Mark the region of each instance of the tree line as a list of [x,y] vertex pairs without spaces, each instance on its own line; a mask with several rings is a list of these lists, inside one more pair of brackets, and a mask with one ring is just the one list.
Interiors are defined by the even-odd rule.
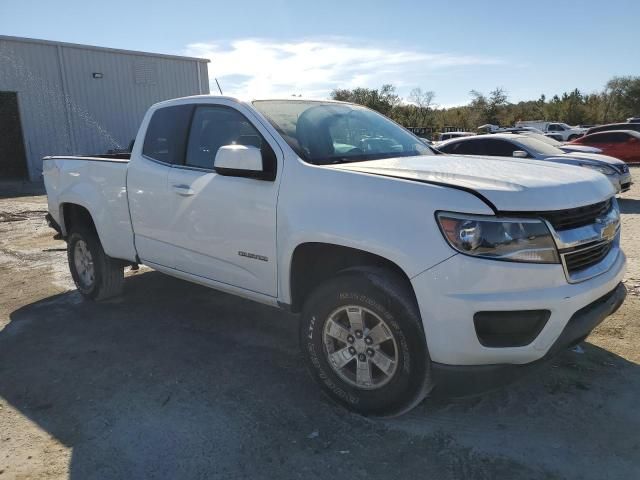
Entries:
[[543,94],[536,100],[522,101],[515,103],[509,102],[508,93],[500,86],[487,94],[474,90],[470,92],[470,101],[467,105],[448,108],[440,108],[435,101],[435,92],[418,88],[413,89],[406,100],[399,96],[394,85],[386,84],[378,89],[361,87],[350,89],[336,89],[331,92],[331,99],[361,104],[380,112],[407,127],[425,127],[434,132],[444,131],[445,127],[455,127],[463,130],[474,131],[480,126],[486,124],[509,126],[520,120],[543,120],[563,122],[572,125],[587,125],[620,122],[626,121],[628,117],[640,115],[640,76],[623,76],[610,79],[601,92],[585,93],[578,89],[548,98]]

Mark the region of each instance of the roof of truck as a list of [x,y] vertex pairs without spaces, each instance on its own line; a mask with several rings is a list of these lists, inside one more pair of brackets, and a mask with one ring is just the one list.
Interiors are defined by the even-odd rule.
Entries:
[[298,102],[314,102],[325,103],[348,104],[353,104],[352,102],[348,102],[326,99],[309,98],[295,97],[296,98],[288,97],[281,98],[275,97],[260,98],[250,97],[240,97],[225,95],[204,94],[200,95],[195,95],[170,99],[156,103],[152,107],[158,107],[170,105],[176,103],[181,103],[182,101],[196,99],[220,99],[240,103],[251,103],[255,101],[275,101]]

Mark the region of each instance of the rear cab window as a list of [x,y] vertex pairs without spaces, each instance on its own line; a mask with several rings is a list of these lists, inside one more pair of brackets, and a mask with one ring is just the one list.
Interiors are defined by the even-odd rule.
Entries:
[[183,163],[187,137],[189,128],[189,124],[193,110],[194,105],[189,104],[187,105],[178,105],[159,108],[153,113],[147,129],[142,150],[142,154],[146,157],[156,161],[168,164],[179,164]]

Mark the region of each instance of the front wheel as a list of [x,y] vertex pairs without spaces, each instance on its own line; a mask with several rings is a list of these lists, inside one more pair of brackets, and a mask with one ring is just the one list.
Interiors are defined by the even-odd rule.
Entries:
[[311,374],[329,396],[338,403],[363,415],[392,416],[402,414],[417,405],[430,390],[430,361],[420,317],[415,300],[404,280],[396,277],[394,273],[375,269],[356,269],[344,271],[315,290],[305,304],[300,329],[301,347]]
[[119,260],[109,257],[104,251],[96,232],[82,227],[71,232],[67,240],[67,252],[69,267],[75,284],[79,292],[85,297],[92,300],[103,300],[117,295],[122,292],[124,280],[124,264]]

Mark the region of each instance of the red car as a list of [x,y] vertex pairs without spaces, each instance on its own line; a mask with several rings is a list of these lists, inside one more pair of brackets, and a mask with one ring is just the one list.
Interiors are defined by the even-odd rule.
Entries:
[[629,163],[640,163],[640,132],[629,130],[616,130],[614,131],[605,131],[586,135],[568,143],[572,144],[592,146],[602,150],[602,154],[614,157]]

